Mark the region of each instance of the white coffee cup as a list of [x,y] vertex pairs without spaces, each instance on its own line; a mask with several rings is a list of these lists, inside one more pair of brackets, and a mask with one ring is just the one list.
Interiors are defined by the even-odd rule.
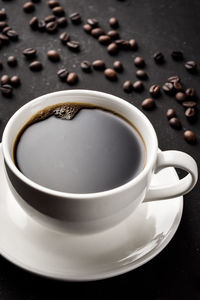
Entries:
[[[50,226],[64,228],[67,230],[84,231],[102,230],[116,224],[125,218],[140,204],[144,201],[162,200],[176,197],[188,193],[196,184],[198,175],[196,163],[193,158],[184,152],[176,151],[159,151],[157,138],[153,127],[150,122],[143,113],[131,104],[119,98],[112,95],[100,92],[88,90],[67,90],[44,95],[29,102],[20,108],[11,118],[7,124],[3,134],[2,143],[3,154],[8,181],[10,188],[20,205],[34,218]],[[147,159],[144,169],[134,178],[128,182],[113,189],[101,192],[84,194],[68,193],[53,190],[40,185],[34,182],[21,173],[14,163],[12,155],[13,145],[17,135],[23,126],[34,114],[48,106],[65,102],[88,103],[106,108],[115,112],[121,115],[133,123],[142,136],[145,143]],[[173,184],[165,186],[157,186],[151,187],[152,176],[162,169],[170,166],[180,168],[188,172],[186,176]]]

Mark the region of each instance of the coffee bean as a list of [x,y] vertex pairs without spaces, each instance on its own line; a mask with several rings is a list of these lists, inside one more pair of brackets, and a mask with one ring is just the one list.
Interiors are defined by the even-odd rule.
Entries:
[[146,98],[148,99],[143,100],[141,106],[142,104],[142,108],[146,110],[151,110],[155,108],[155,103],[154,99],[150,98]]
[[9,26],[7,26],[3,28],[2,32],[3,34],[7,34],[8,31],[13,29]]
[[55,16],[60,17],[65,15],[65,12],[63,7],[61,6],[57,6],[53,8],[52,11]]
[[43,67],[41,62],[39,61],[34,61],[30,63],[29,66],[30,70],[33,71],[37,71],[35,72],[40,71],[41,71]]
[[176,91],[183,91],[184,90],[182,84],[181,85],[180,81],[176,80],[178,81],[174,81],[173,84],[174,87]]
[[197,141],[197,140],[196,136],[194,132],[190,130],[186,130],[184,133],[184,138],[187,142],[191,144],[195,144]]
[[143,67],[145,64],[144,58],[139,56],[137,57],[135,57],[134,62],[135,66],[139,67]]
[[123,85],[123,90],[128,93],[129,93],[133,90],[133,86],[130,80],[128,80],[124,82]]
[[0,79],[0,81],[1,85],[10,84],[10,77],[9,76],[5,74],[6,75],[2,75]]
[[108,69],[105,69],[104,74],[106,77],[108,79],[112,81],[116,81],[117,79],[117,74],[115,70],[110,68],[106,68]]
[[185,112],[185,116],[189,119],[194,119],[196,116],[196,110],[194,108],[188,107],[190,108],[187,108]]
[[81,51],[80,50],[80,43],[77,41],[68,41],[66,44],[70,50],[74,51],[75,52]]
[[87,33],[91,33],[92,27],[92,26],[88,24],[84,24],[83,27],[84,31]]
[[137,43],[135,39],[131,39],[127,42],[129,42],[129,48],[132,50],[136,50],[138,47]]
[[118,47],[116,43],[113,42],[107,46],[107,50],[109,54],[114,55],[118,53]]
[[70,35],[66,32],[62,32],[64,33],[61,33],[59,37],[61,41],[65,46],[66,44],[70,39]]
[[176,117],[174,117],[170,119],[169,122],[170,126],[174,128],[175,129],[181,129],[182,127],[180,120]]
[[155,97],[160,95],[160,86],[156,84],[152,85],[149,89],[149,93],[153,96]]
[[1,9],[0,12],[0,21],[2,21],[6,19],[7,17],[5,9]]
[[30,27],[34,30],[37,30],[38,29],[38,25],[39,21],[37,17],[35,15],[29,22]]
[[184,101],[183,103],[182,101],[182,106],[186,108],[195,108],[197,106],[197,102],[193,101]]
[[0,34],[0,39],[2,43],[2,45],[7,45],[9,42],[9,38],[5,35],[1,33]]
[[16,88],[17,87],[21,84],[20,78],[16,75],[15,75],[11,77],[10,80],[11,85]]
[[138,80],[134,82],[133,85],[133,89],[138,92],[140,92],[144,89],[144,85],[143,85],[142,81]]
[[14,30],[8,30],[6,34],[9,38],[10,40],[14,41],[18,40],[18,33]]
[[71,85],[76,84],[78,81],[78,75],[74,72],[70,73],[69,73],[66,79],[66,82]]
[[180,78],[176,75],[175,75],[173,76],[172,76],[168,78],[168,82],[174,83],[175,82],[180,82]]
[[107,67],[106,66],[103,60],[97,60],[93,61],[92,65],[95,70],[103,70]]
[[57,20],[58,26],[62,28],[66,26],[67,25],[67,21],[66,17],[63,16],[63,17],[58,18]]
[[139,69],[136,71],[136,76],[141,79],[147,79],[148,77],[147,73],[143,70]]
[[119,61],[115,61],[113,64],[113,66],[114,70],[118,72],[122,72],[123,70],[123,66],[121,62]]
[[110,36],[111,39],[116,40],[114,39],[119,39],[119,32],[115,30],[111,30],[107,32],[107,35]]
[[126,50],[130,50],[130,45],[129,41],[122,40],[118,39],[119,40],[115,40],[115,42],[117,45],[119,49]]
[[12,86],[8,84],[5,84],[1,86],[0,89],[3,95],[9,97],[12,95],[13,90]]
[[91,71],[91,63],[89,61],[85,60],[86,61],[82,61],[80,65],[82,70],[87,73],[90,73]]
[[101,35],[98,37],[98,41],[102,44],[105,45],[107,45],[111,42],[111,38],[107,35]]
[[58,52],[55,50],[49,50],[47,53],[48,59],[52,61],[53,62],[58,62],[60,60],[60,56]]
[[75,12],[76,13],[72,13],[70,16],[71,22],[75,24],[80,24],[82,20],[81,21],[81,17],[79,13]]
[[16,57],[12,56],[9,56],[7,59],[7,64],[11,67],[15,67],[17,65],[17,61]]
[[164,93],[170,94],[174,91],[174,87],[172,83],[171,82],[167,82],[163,84],[165,85],[162,86],[162,89],[166,92]]
[[113,17],[109,19],[109,23],[110,27],[114,28],[118,28],[119,26],[118,20],[114,17]]
[[187,98],[186,94],[182,92],[177,92],[179,93],[176,93],[175,97],[178,102],[182,102],[187,100]]
[[69,73],[67,70],[68,69],[62,68],[64,69],[60,69],[57,73],[57,75],[61,81],[66,81],[66,79]]
[[46,24],[47,23],[57,20],[56,19],[55,15],[50,15],[46,17],[45,18],[44,20]]
[[169,119],[175,118],[176,117],[176,113],[174,109],[168,109],[166,113],[166,117]]
[[55,33],[57,31],[58,23],[55,21],[47,23],[45,27],[47,32],[50,33]]
[[100,36],[105,34],[104,30],[101,28],[98,27],[91,30],[91,35],[96,38],[98,38]]
[[57,7],[55,6],[60,6],[60,3],[58,1],[54,0],[49,0],[48,3],[49,7],[52,8]]
[[99,23],[97,19],[93,18],[89,18],[88,20],[87,18],[87,23],[94,28],[95,28],[96,26],[97,28]]
[[195,61],[187,61],[184,66],[185,66],[185,67],[188,71],[192,72],[196,71],[197,67],[197,65]]
[[157,52],[155,53],[154,53],[153,57],[155,61],[157,64],[161,64],[164,63],[165,59],[164,60],[164,56],[161,52]]
[[7,22],[3,21],[0,21],[0,30],[1,30],[6,27],[8,26]]
[[185,93],[188,97],[193,98],[197,97],[196,96],[196,92],[194,88],[189,88],[187,89],[186,89]]
[[30,59],[36,57],[37,50],[33,48],[27,48],[23,50],[23,55],[28,59]]
[[24,12],[28,13],[32,13],[35,9],[35,5],[30,1],[26,2],[23,6],[23,8]]
[[180,51],[172,51],[171,56],[174,60],[178,61],[182,61],[184,57],[183,58],[183,53]]

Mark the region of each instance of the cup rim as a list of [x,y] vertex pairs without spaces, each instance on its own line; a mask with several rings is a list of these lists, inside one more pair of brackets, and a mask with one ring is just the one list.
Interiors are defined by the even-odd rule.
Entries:
[[[125,100],[117,96],[103,92],[98,91],[94,90],[80,89],[76,89],[72,90],[66,90],[49,93],[38,97],[30,101],[18,109],[12,116],[9,120],[4,130],[2,140],[2,145],[3,155],[6,162],[8,166],[16,176],[26,184],[39,191],[50,195],[62,198],[81,199],[91,199],[108,196],[123,192],[139,182],[149,171],[153,165],[156,160],[158,148],[158,143],[157,136],[153,127],[153,126],[147,117],[136,107]],[[45,100],[50,97],[63,96],[67,94],[79,96],[88,95],[98,97],[106,97],[107,100],[111,99],[117,102],[121,102],[130,109],[134,111],[146,124],[153,138],[151,140],[152,145],[151,146],[152,158],[146,162],[144,169],[135,177],[127,182],[117,187],[107,190],[99,192],[87,193],[75,193],[63,192],[51,189],[43,186],[33,181],[27,177],[21,172],[19,170],[14,163],[9,151],[8,146],[8,137],[10,131],[14,125],[15,120],[19,117],[21,113],[31,105],[37,104],[37,103]]]

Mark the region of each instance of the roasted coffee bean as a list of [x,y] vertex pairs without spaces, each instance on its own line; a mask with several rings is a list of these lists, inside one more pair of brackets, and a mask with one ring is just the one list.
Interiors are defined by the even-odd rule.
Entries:
[[66,79],[69,73],[67,70],[68,69],[62,68],[64,69],[60,69],[57,73],[57,75],[61,81],[66,81]]
[[183,91],[184,90],[182,85],[180,81],[176,80],[178,81],[174,81],[173,84],[174,87],[176,91]]
[[186,89],[185,93],[188,97],[193,98],[197,97],[196,96],[196,92],[194,88],[189,88],[187,89]]
[[119,32],[115,30],[111,30],[107,32],[107,35],[111,37],[110,38],[114,40],[119,39]]
[[142,81],[138,80],[134,82],[133,85],[133,89],[138,92],[142,91],[144,89],[144,85],[143,85]]
[[55,21],[47,23],[45,27],[47,32],[50,33],[55,33],[57,31],[58,23]]
[[32,13],[35,9],[35,5],[30,1],[26,2],[23,6],[23,8],[24,12],[28,13]]
[[44,20],[46,24],[47,23],[57,20],[56,19],[55,15],[50,15],[46,17],[45,18]]
[[117,45],[119,49],[126,50],[130,50],[130,45],[129,41],[124,41],[126,40],[117,39],[119,40],[115,40],[115,42]]
[[10,77],[9,76],[5,74],[6,75],[2,75],[0,79],[0,81],[1,85],[10,84]]
[[38,29],[38,25],[39,21],[37,17],[35,15],[29,22],[30,27],[34,30],[37,30]]
[[114,17],[113,17],[109,19],[109,23],[110,27],[114,28],[118,28],[119,26],[118,20]]
[[112,81],[116,81],[117,79],[117,74],[115,70],[110,68],[106,68],[108,69],[105,69],[104,74],[106,77],[108,79]]
[[101,35],[98,37],[98,41],[102,44],[105,45],[107,45],[111,42],[111,38],[107,35]]
[[127,42],[129,42],[129,48],[132,50],[136,50],[138,47],[137,43],[135,39],[131,39]]
[[70,72],[72,73],[69,73],[66,79],[66,82],[71,85],[73,85],[77,83],[78,81],[78,75],[74,72]]
[[12,76],[10,79],[10,83],[12,86],[16,88],[16,87],[20,86],[21,82],[19,77],[16,75]]
[[0,34],[0,40],[2,41],[2,45],[4,45],[5,43],[5,45],[9,43],[9,38],[5,35],[1,33]]
[[92,65],[95,70],[103,70],[107,67],[106,66],[103,60],[97,60],[93,61]]
[[54,15],[60,17],[65,15],[65,12],[63,7],[61,6],[57,6],[53,8],[52,11]]
[[13,29],[9,26],[7,26],[3,28],[2,32],[3,34],[7,34],[8,31]]
[[9,56],[7,59],[7,64],[11,67],[15,67],[17,65],[17,61],[16,57],[12,56]]
[[0,12],[0,21],[2,21],[6,19],[7,17],[5,9],[1,9]]
[[3,21],[0,21],[0,30],[4,30],[2,29],[8,26],[7,22]]
[[184,66],[185,66],[185,67],[188,71],[192,72],[196,71],[197,67],[197,65],[195,61],[187,61]]
[[171,56],[174,60],[178,61],[182,61],[184,57],[183,58],[183,53],[180,51],[172,51]]
[[147,79],[148,77],[147,73],[143,70],[139,69],[136,71],[136,76],[141,79]]
[[41,62],[39,61],[34,61],[30,63],[29,66],[30,70],[33,71],[37,71],[35,72],[40,71],[41,71],[43,67]]
[[70,39],[70,35],[66,32],[62,32],[64,33],[61,33],[59,37],[61,41],[65,46],[66,44]]
[[167,82],[163,84],[165,85],[162,86],[162,88],[167,94],[171,94],[174,90],[174,87],[172,83],[171,82]]
[[189,119],[194,119],[196,116],[196,110],[194,108],[188,107],[190,108],[187,108],[185,112],[185,116]]
[[164,60],[164,56],[161,52],[158,52],[154,53],[153,57],[156,63],[160,64],[164,63],[165,59]]
[[183,103],[182,101],[182,106],[186,108],[195,108],[197,106],[197,102],[193,101],[184,101]]
[[194,132],[190,130],[186,130],[184,133],[184,138],[187,142],[191,144],[195,144],[197,141],[197,140],[196,136]]
[[77,52],[80,51],[80,43],[77,41],[68,41],[66,44],[70,50]]
[[180,121],[177,117],[174,117],[170,119],[169,122],[170,126],[174,128],[175,129],[181,129],[182,127],[182,125]]
[[58,52],[55,50],[49,50],[47,53],[48,59],[54,62],[58,62],[60,60],[60,56]]
[[174,83],[175,82],[180,82],[180,78],[176,75],[174,75],[168,78],[168,82]]
[[3,95],[9,97],[12,95],[13,90],[12,86],[8,84],[5,84],[1,86],[0,89]]
[[128,80],[124,82],[123,85],[123,90],[128,93],[129,93],[133,90],[133,86],[130,80]]
[[92,26],[88,24],[84,24],[83,27],[84,31],[88,33],[91,33],[92,27]]
[[60,6],[60,3],[58,1],[54,0],[49,0],[48,3],[49,7],[52,8],[57,7],[55,6]]
[[[53,25],[49,25],[49,24],[54,23],[56,24],[56,22],[49,22],[47,25],[44,20],[39,20],[38,23],[38,29],[40,32],[44,32],[46,29],[47,32],[51,32],[51,27],[53,27]],[[47,29],[50,28],[50,30]]]
[[14,30],[8,30],[6,33],[6,34],[9,38],[10,40],[14,41],[18,40],[18,33]]
[[3,64],[1,60],[0,61],[0,70],[4,69],[3,68]]
[[177,92],[179,93],[176,93],[175,97],[178,102],[183,102],[187,100],[187,98],[186,94],[182,92]]
[[115,61],[113,64],[113,66],[114,70],[118,72],[122,72],[123,70],[123,66],[121,62],[119,61]]
[[143,67],[145,64],[144,58],[139,56],[137,57],[135,57],[134,62],[135,66],[139,67]]
[[169,119],[176,117],[176,113],[174,109],[168,109],[166,113],[166,117]]
[[71,22],[75,24],[80,24],[82,20],[81,19],[81,15],[79,13],[75,12],[76,13],[72,13],[70,16]]
[[33,48],[27,48],[23,50],[23,53],[25,57],[29,59],[32,58],[36,57],[37,50]]
[[57,20],[58,26],[62,28],[66,26],[67,25],[67,21],[66,17],[63,16],[63,17],[58,18]]
[[104,30],[101,28],[98,27],[91,30],[91,35],[96,38],[98,38],[100,36],[105,34]]
[[160,86],[156,84],[152,85],[149,89],[149,93],[153,96],[155,97],[160,95]]
[[147,98],[141,102],[143,103],[141,104],[143,109],[147,110],[151,110],[154,109],[155,105],[155,100],[151,98]]
[[80,65],[82,70],[87,73],[90,73],[91,71],[91,63],[89,61],[85,60],[86,61],[82,61]]
[[114,55],[118,53],[118,47],[116,43],[113,42],[107,46],[107,50],[109,54]]
[[93,18],[89,18],[88,20],[87,18],[87,23],[93,28],[98,27],[99,22],[98,21],[97,19]]

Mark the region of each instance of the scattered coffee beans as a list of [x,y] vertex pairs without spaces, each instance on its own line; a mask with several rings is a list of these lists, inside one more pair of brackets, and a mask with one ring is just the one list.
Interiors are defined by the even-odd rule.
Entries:
[[118,53],[118,47],[116,43],[113,42],[107,46],[107,50],[109,54],[114,55]]
[[93,61],[92,65],[95,70],[103,70],[107,67],[106,66],[103,60],[97,60]]
[[195,108],[197,106],[197,102],[193,101],[185,101],[181,103],[184,108],[190,108],[188,107],[192,108]]
[[30,27],[34,30],[37,30],[38,28],[39,21],[37,17],[35,15],[29,22]]
[[[56,21],[50,22],[45,25],[45,21],[44,23],[41,23],[40,22],[38,26],[40,26],[40,24],[41,24],[41,29],[42,28],[46,28],[46,31],[49,33],[54,33],[56,32],[58,27],[58,23]],[[44,27],[43,26],[44,24]]]
[[113,17],[109,19],[109,23],[110,27],[114,28],[118,28],[119,24],[117,19],[114,17]]
[[10,83],[12,86],[16,88],[16,87],[20,86],[21,82],[19,77],[16,75],[12,76],[10,79]]
[[7,64],[11,67],[15,67],[17,65],[17,61],[16,57],[12,56],[9,56],[7,59]]
[[98,27],[99,23],[97,19],[93,18],[89,18],[88,20],[87,18],[87,24],[88,24],[93,28]]
[[23,50],[23,53],[26,58],[29,59],[36,57],[37,50],[33,48],[27,48]]
[[185,115],[187,118],[192,120],[195,119],[196,115],[196,110],[193,108],[190,107],[186,109],[185,114]]
[[65,46],[66,44],[70,39],[70,35],[66,32],[62,32],[64,33],[61,33],[59,37],[61,41]]
[[1,9],[0,12],[0,21],[2,21],[6,19],[7,17],[5,9]]
[[133,85],[133,89],[138,92],[141,92],[144,88],[144,83],[143,85],[142,81],[138,80],[134,82]]
[[174,128],[175,129],[181,129],[182,127],[180,120],[176,117],[171,117],[173,118],[170,118],[169,122],[170,126]]
[[182,85],[180,81],[176,80],[178,81],[174,81],[173,84],[173,86],[176,91],[183,91],[184,90]]
[[119,39],[119,32],[115,30],[109,30],[111,31],[107,32],[107,35],[111,37],[110,38],[114,40]]
[[129,43],[129,48],[132,50],[136,50],[138,47],[137,43],[135,39],[131,39],[127,42]]
[[57,75],[61,81],[66,81],[66,79],[69,73],[67,69],[63,68],[64,69],[60,69],[57,73]]
[[13,91],[13,90],[12,86],[8,84],[3,84],[5,85],[0,86],[0,89],[3,95],[9,97],[12,95]]
[[197,67],[197,65],[195,61],[188,61],[185,63],[185,67],[188,71],[192,72],[196,71]]
[[143,70],[139,69],[136,71],[136,76],[141,79],[147,79],[148,77],[147,73]]
[[165,85],[162,86],[162,90],[163,89],[165,93],[170,94],[174,91],[174,87],[172,83],[171,82],[167,82],[163,84]]
[[155,100],[151,98],[146,98],[148,99],[143,100],[141,106],[142,104],[142,108],[146,110],[153,110],[151,109],[155,108]]
[[106,77],[108,79],[112,81],[118,80],[117,79],[117,74],[115,70],[110,68],[106,68],[108,69],[105,69],[104,74]]
[[175,61],[182,61],[184,59],[183,54],[181,51],[172,51],[171,56]]
[[160,95],[160,86],[156,84],[152,85],[149,89],[149,92],[152,96],[156,97]]
[[138,56],[134,59],[134,63],[136,67],[144,67],[145,63],[145,62],[143,57]]
[[105,34],[104,30],[102,28],[96,27],[97,28],[93,28],[91,31],[91,35],[96,38],[98,38],[100,36]]
[[54,62],[58,62],[60,60],[60,56],[58,52],[55,50],[49,50],[47,53],[48,59]]
[[186,97],[195,98],[196,96],[196,92],[194,88],[189,88],[187,90],[186,88],[185,94],[188,96]]
[[34,6],[33,2],[30,1],[26,2],[23,6],[23,8],[24,12],[28,13],[32,13],[35,9],[35,4]]
[[171,109],[168,109],[166,113],[166,117],[169,119],[176,117],[176,113],[175,110],[170,108]]
[[184,133],[184,138],[187,142],[191,144],[195,144],[197,141],[197,140],[196,136],[194,132],[190,130],[186,130]]
[[60,6],[60,5],[59,1],[53,0],[49,0],[48,3],[49,7],[52,8],[57,7],[55,6]]
[[66,17],[63,16],[63,17],[58,18],[57,21],[58,26],[62,28],[66,26],[67,25],[67,21]]
[[44,18],[45,23],[48,23],[56,20],[56,19],[55,15],[50,15]]
[[176,75],[172,75],[174,76],[169,77],[167,81],[172,83],[176,82],[180,82],[180,78]]
[[87,33],[91,33],[92,27],[92,26],[88,24],[84,24],[83,27],[84,31]]
[[132,92],[133,88],[133,86],[130,80],[128,80],[124,82],[123,85],[123,90],[128,93]]
[[186,101],[187,97],[186,94],[182,92],[178,92],[178,94],[177,92],[175,97],[178,102],[181,102]]
[[70,50],[74,51],[75,52],[81,51],[80,50],[80,43],[77,41],[68,41],[66,44]]
[[119,61],[115,61],[113,64],[113,66],[114,70],[118,72],[122,72],[123,70],[123,66],[121,62]]
[[155,61],[157,64],[161,64],[164,63],[165,59],[164,60],[164,56],[161,52],[157,52],[155,53],[154,53],[153,57]]
[[105,45],[107,45],[111,42],[111,38],[107,35],[101,35],[98,37],[98,41],[102,44]]
[[81,21],[81,17],[79,13],[75,12],[76,13],[72,13],[70,16],[71,22],[74,24],[80,24],[82,20]]
[[10,84],[10,77],[9,76],[5,74],[6,75],[2,75],[0,79],[0,81],[1,85]]
[[30,70],[33,71],[37,71],[35,72],[40,71],[41,71],[43,67],[41,62],[39,61],[34,61],[30,63],[29,66]]
[[73,85],[77,83],[78,81],[78,75],[74,72],[72,72],[68,74],[66,80],[67,83],[71,85]]
[[65,15],[65,12],[63,7],[61,6],[57,6],[53,8],[52,7],[52,11],[55,16],[60,17]]
[[87,73],[90,73],[91,71],[91,63],[90,62],[85,60],[86,61],[82,61],[80,65],[82,70]]

